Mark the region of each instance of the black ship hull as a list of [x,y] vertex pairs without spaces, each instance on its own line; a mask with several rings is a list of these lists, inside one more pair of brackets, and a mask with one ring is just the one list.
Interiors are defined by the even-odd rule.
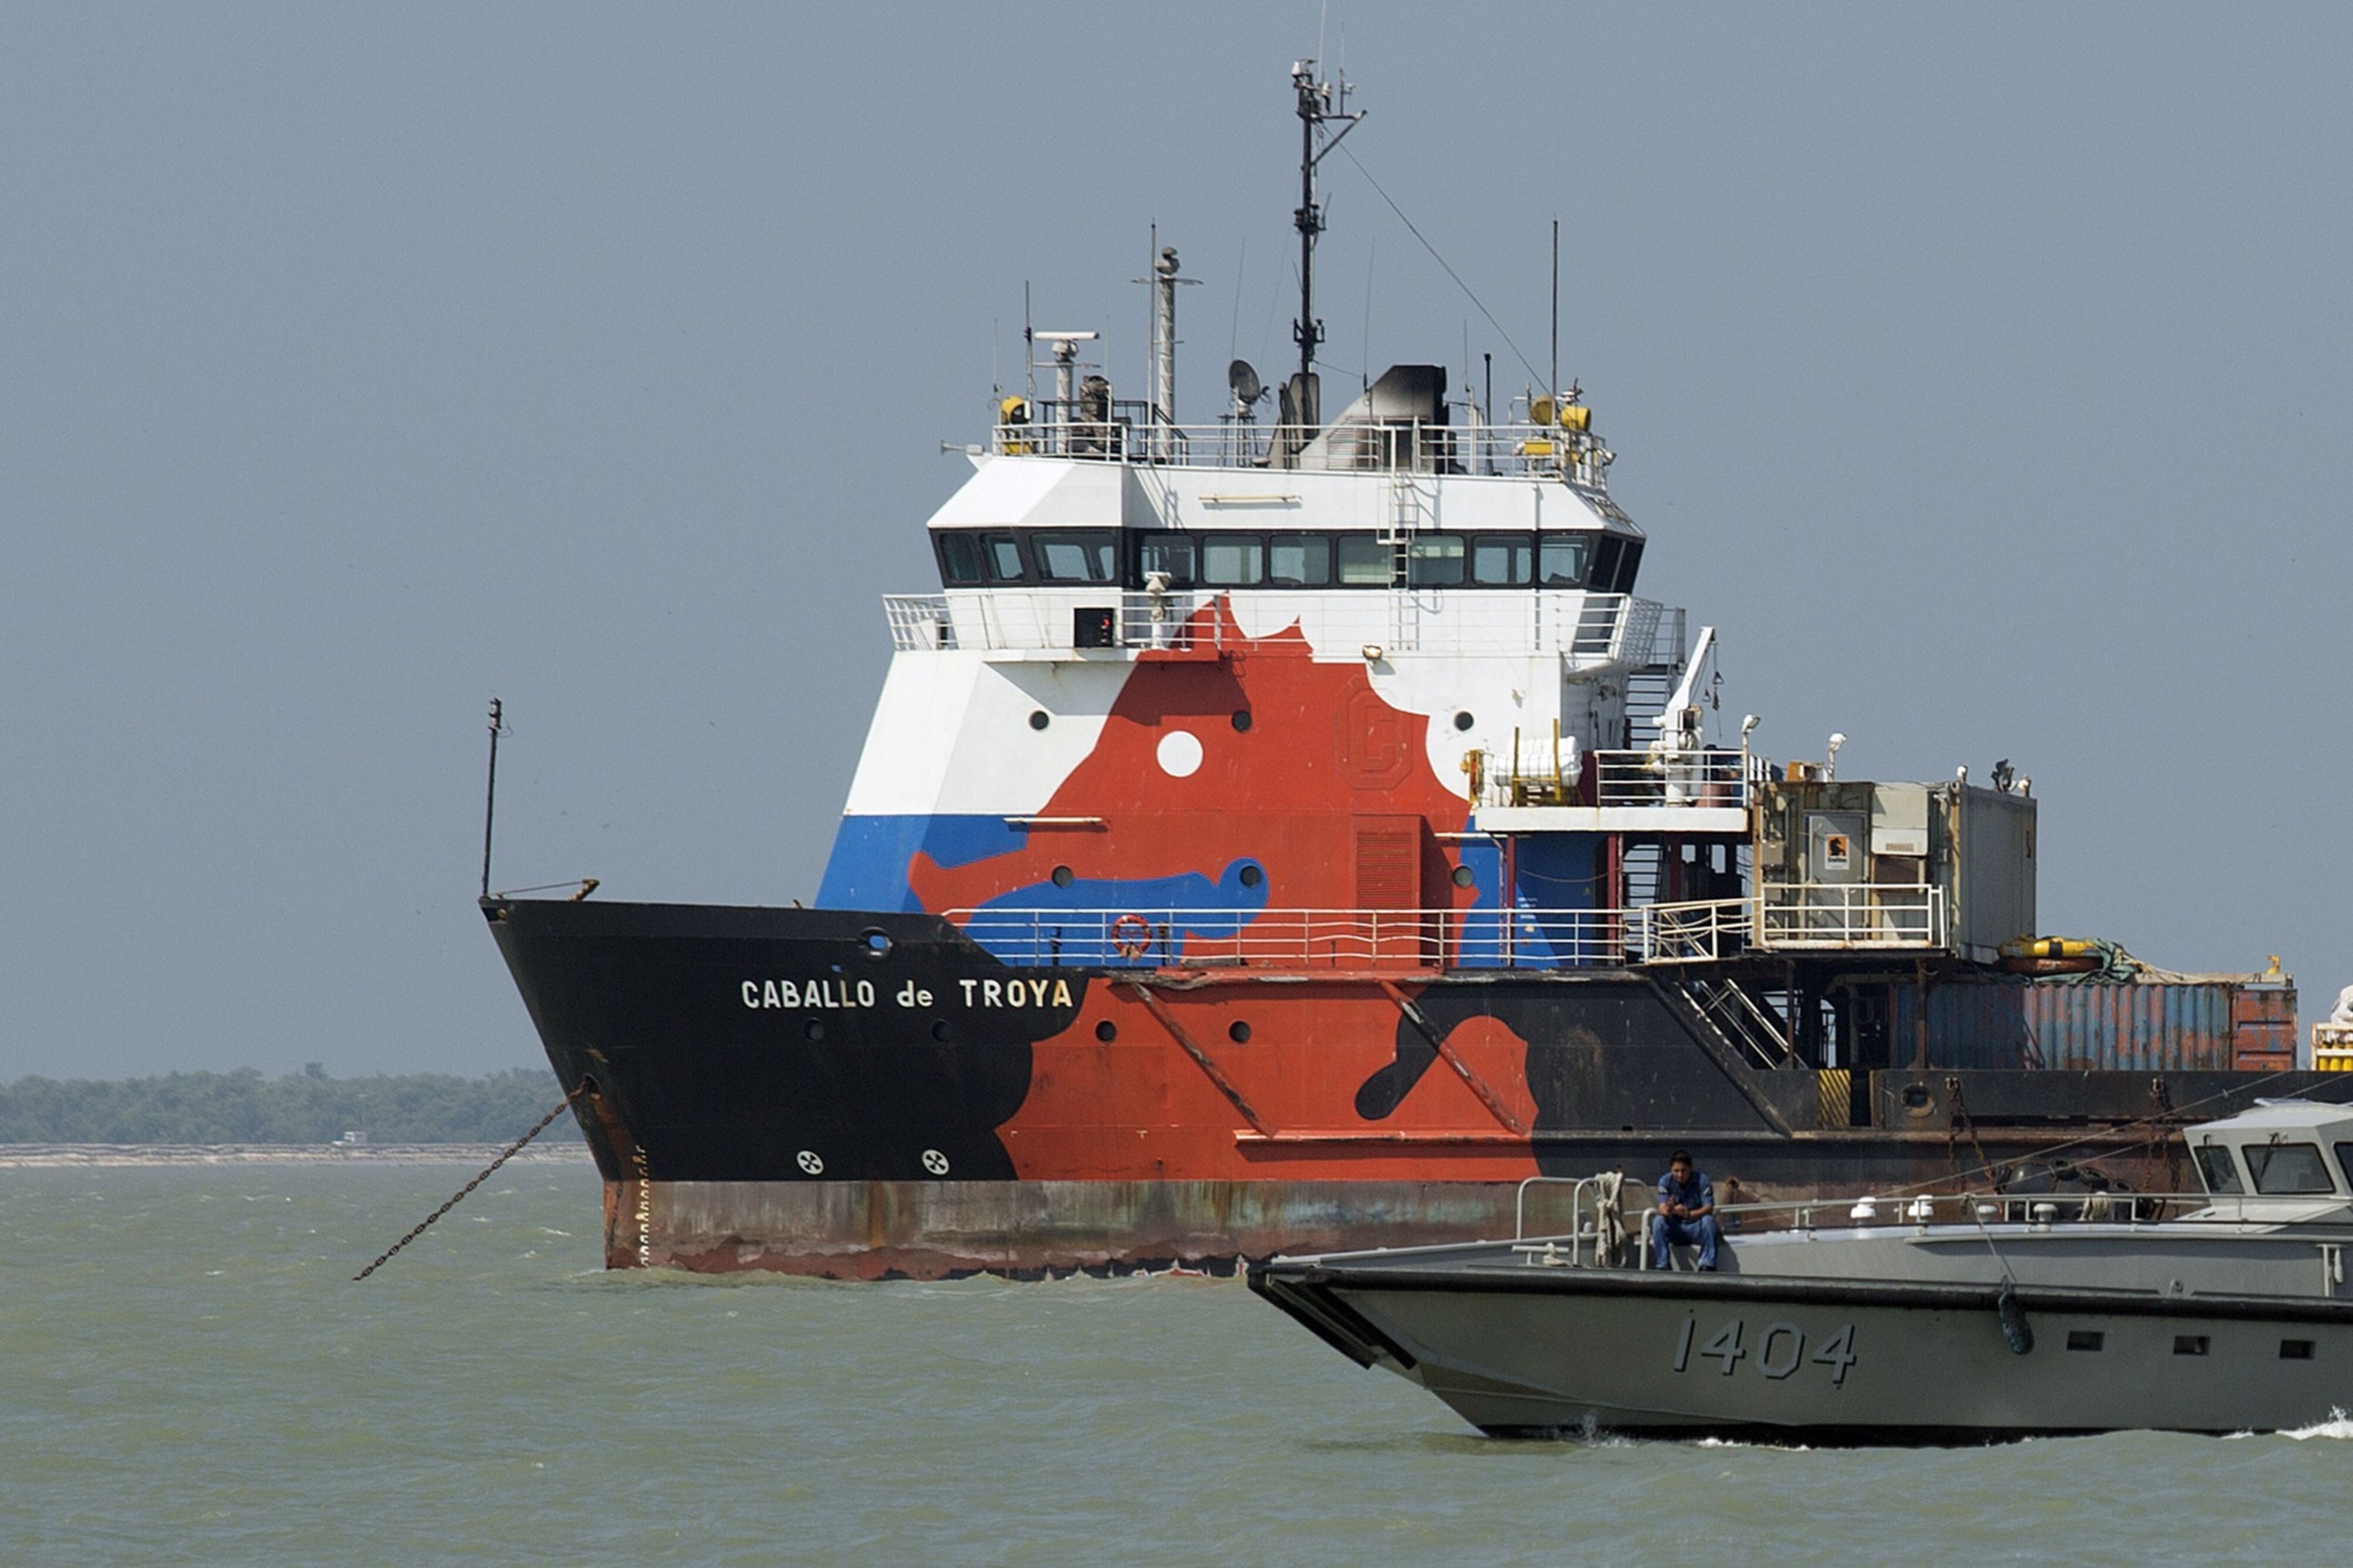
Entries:
[[1286,976],[1132,967],[1009,967],[935,916],[833,910],[491,900],[483,908],[607,1183],[606,1254],[611,1265],[777,1269],[846,1277],[1232,1266],[1284,1250],[1416,1244],[1557,1226],[1558,1191],[1527,1178],[1651,1169],[1684,1145],[1746,1194],[1777,1197],[1858,1189],[2090,1179],[2167,1185],[2170,1118],[2291,1088],[2278,1074],[1766,1068],[1744,1059],[1669,983],[1624,970],[1471,974],[1405,970]]

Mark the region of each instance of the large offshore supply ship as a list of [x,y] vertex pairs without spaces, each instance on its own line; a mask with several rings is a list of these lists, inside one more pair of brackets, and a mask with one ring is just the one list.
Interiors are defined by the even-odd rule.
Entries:
[[1648,538],[1609,494],[1610,454],[1578,393],[1530,392],[1503,405],[1433,364],[1395,365],[1324,418],[1313,293],[1317,162],[1357,120],[1309,61],[1293,73],[1303,146],[1297,369],[1271,390],[1237,362],[1223,417],[1192,427],[1174,417],[1176,254],[1157,257],[1151,399],[1124,402],[1079,358],[1091,333],[1036,333],[1051,394],[1004,397],[969,478],[929,521],[941,591],[884,600],[894,653],[815,907],[708,907],[485,897],[482,906],[605,1177],[607,1262],[866,1277],[1139,1267],[1495,1235],[1531,1174],[1656,1170],[1677,1145],[1757,1199],[1880,1184],[2168,1184],[2179,1122],[2294,1086],[2295,993],[2284,974],[2159,975],[2098,944],[2036,941],[2037,801],[2011,772],[1903,784],[1839,777],[1834,759],[1773,764],[1722,702],[1716,632],[1637,593]]

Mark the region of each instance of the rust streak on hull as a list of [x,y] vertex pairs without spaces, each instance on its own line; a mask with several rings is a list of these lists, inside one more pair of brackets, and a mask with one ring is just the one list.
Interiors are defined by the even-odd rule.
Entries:
[[[606,1258],[608,1268],[668,1267],[696,1272],[767,1271],[848,1279],[1119,1272],[1180,1266],[1225,1274],[1242,1260],[1333,1247],[1406,1247],[1512,1235],[1520,1184],[1511,1181],[1273,1181],[636,1182],[607,1183]],[[1842,1163],[1812,1158],[1808,1168],[1739,1179],[1743,1199],[1799,1199],[1852,1193]],[[1949,1189],[1951,1173],[1942,1148],[1918,1147],[1898,1171],[1883,1158],[1868,1162],[1882,1182]],[[1529,1233],[1565,1232],[1569,1222],[1565,1188],[1536,1187],[1526,1199]],[[1620,1163],[1641,1174],[1664,1155],[1647,1151]]]

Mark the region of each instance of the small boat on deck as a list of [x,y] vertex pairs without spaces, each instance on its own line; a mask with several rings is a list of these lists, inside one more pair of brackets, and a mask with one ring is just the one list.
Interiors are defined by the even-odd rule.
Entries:
[[2214,1434],[2296,1429],[2353,1409],[2353,1293],[2345,1263],[2353,1230],[2353,1110],[2307,1100],[2271,1100],[2184,1132],[2203,1191],[2168,1196],[2126,1192],[1875,1196],[1832,1204],[1725,1205],[1728,1233],[1716,1273],[1653,1268],[1639,1238],[1642,1186],[1612,1175],[1570,1183],[1567,1233],[1461,1245],[1279,1258],[1250,1270],[1250,1288],[1362,1366],[1381,1366],[1423,1386],[1483,1432],[1503,1436],[1605,1432],[1670,1439],[1717,1436],[1789,1443],[1962,1443],[2138,1428]]

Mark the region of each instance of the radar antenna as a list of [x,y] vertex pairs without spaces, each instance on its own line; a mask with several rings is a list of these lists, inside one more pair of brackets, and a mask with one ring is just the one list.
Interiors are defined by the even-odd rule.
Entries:
[[1300,237],[1300,310],[1293,329],[1299,350],[1299,368],[1290,400],[1290,422],[1300,427],[1299,443],[1322,425],[1314,368],[1316,346],[1324,338],[1324,327],[1314,310],[1313,255],[1316,237],[1323,228],[1323,211],[1317,200],[1316,166],[1365,116],[1346,110],[1348,89],[1343,71],[1336,81],[1317,79],[1315,59],[1303,59],[1295,63],[1291,76],[1296,97],[1296,112],[1302,123],[1301,204],[1294,213],[1294,226]]

